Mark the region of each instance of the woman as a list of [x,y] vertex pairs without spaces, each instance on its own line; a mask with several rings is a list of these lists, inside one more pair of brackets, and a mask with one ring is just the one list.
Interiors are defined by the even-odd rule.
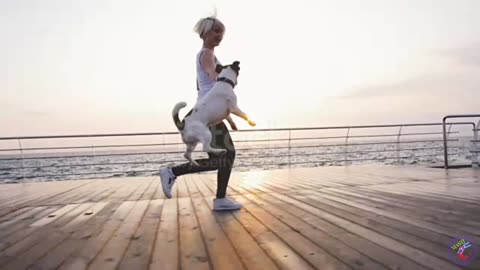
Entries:
[[[193,166],[188,162],[177,166],[164,168],[160,170],[160,176],[164,193],[167,198],[171,198],[171,190],[177,177],[186,174],[214,170],[218,170],[217,177],[217,186],[216,197],[213,203],[213,210],[235,210],[240,209],[242,205],[226,197],[226,192],[235,156],[235,149],[226,125],[222,121],[209,129],[212,134],[212,147],[217,148],[222,148],[227,150],[226,154],[218,155],[208,153],[209,159],[204,159],[196,160],[200,166]],[[222,41],[225,30],[223,23],[215,17],[208,17],[199,20],[195,26],[194,31],[198,33],[203,42],[202,48],[197,55],[196,60],[198,100],[205,96],[215,83],[216,79],[218,75],[215,70],[216,64],[220,64],[214,54],[214,48],[218,46]],[[237,130],[235,123],[232,121],[228,122],[233,130]]]

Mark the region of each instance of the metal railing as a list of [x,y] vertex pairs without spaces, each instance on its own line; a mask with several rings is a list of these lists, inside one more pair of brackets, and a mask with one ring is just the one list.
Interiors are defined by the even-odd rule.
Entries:
[[[341,165],[347,166],[354,163],[369,162],[388,162],[400,164],[406,159],[413,163],[424,158],[440,162],[441,151],[447,146],[446,141],[458,143],[462,137],[454,138],[450,135],[462,135],[461,131],[451,131],[452,127],[471,125],[475,126],[474,122],[457,122],[443,123],[433,123],[316,127],[240,130],[231,132],[232,137],[251,133],[255,139],[234,139],[237,155],[234,167],[239,168],[265,168],[312,164],[316,166]],[[145,133],[93,134],[69,135],[8,137],[0,137],[0,143],[9,143],[8,147],[0,148],[0,179],[11,181],[30,178],[49,179],[69,179],[73,176],[85,178],[140,175],[151,174],[158,174],[158,167],[186,162],[183,157],[184,147],[177,132],[153,132]],[[106,143],[94,144],[59,145],[61,140],[69,140],[129,138],[139,138],[147,137],[149,142],[114,144],[110,142]],[[467,148],[463,146],[450,147],[453,155]],[[287,137],[272,138],[272,133],[277,134],[287,133]],[[55,140],[52,145],[38,145],[43,141]],[[163,143],[153,141],[156,136],[162,136]],[[381,133],[367,133],[376,129],[382,129]],[[165,137],[171,137],[174,139],[166,143]],[[35,142],[37,145],[29,146],[27,142]],[[368,132],[363,134],[353,134],[356,132]],[[404,131],[413,127],[414,131]],[[297,134],[306,132],[310,134],[305,135]],[[433,130],[421,131],[420,128]],[[411,138],[408,140],[401,140],[401,138]],[[393,132],[388,129],[399,129]],[[335,134],[339,132],[346,132],[343,134]],[[443,127],[443,131],[436,128]]]
[[[444,156],[444,165],[445,169],[449,168],[447,137],[446,124],[447,126],[446,120],[452,118],[476,118],[480,117],[480,114],[463,114],[461,115],[448,115],[443,118],[442,123],[443,134]],[[477,128],[480,124],[480,119],[477,124],[476,126],[474,122],[471,123],[473,127],[473,129],[472,129],[474,133],[472,142],[473,148],[474,149],[470,151],[472,154],[472,167],[478,167],[478,150],[477,146],[478,140],[478,133],[479,129]]]

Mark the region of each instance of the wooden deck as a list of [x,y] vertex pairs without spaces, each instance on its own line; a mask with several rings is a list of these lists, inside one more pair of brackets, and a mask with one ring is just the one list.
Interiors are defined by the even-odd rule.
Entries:
[[0,185],[0,269],[184,269],[188,270],[205,269],[364,269],[373,270],[382,269],[480,269],[480,257],[467,268],[463,268],[450,262],[448,256],[448,244],[454,237],[468,235],[475,243],[480,244],[480,170],[469,169],[449,170],[424,168],[368,165],[345,167],[300,168],[240,173],[233,173],[228,194],[245,205],[241,211],[217,213],[210,210],[216,187],[216,174],[194,174],[179,178],[175,187],[175,198],[165,200],[157,177],[152,177],[13,184]]

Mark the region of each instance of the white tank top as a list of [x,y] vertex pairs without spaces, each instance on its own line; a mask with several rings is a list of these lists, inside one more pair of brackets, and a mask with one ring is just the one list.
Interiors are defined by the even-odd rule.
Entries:
[[[214,80],[211,80],[207,73],[203,68],[200,61],[202,54],[208,48],[202,48],[198,54],[197,53],[196,61],[197,81],[197,85],[198,95],[197,100],[199,100],[207,94],[210,89],[214,86],[215,82]],[[217,59],[215,56],[215,63],[217,64],[221,64]]]

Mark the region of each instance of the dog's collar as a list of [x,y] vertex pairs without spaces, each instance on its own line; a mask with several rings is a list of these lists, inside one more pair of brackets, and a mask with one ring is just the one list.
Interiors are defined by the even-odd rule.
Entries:
[[216,79],[218,80],[217,81],[225,82],[231,85],[233,89],[235,87],[235,83],[231,80],[225,77],[221,77]]

